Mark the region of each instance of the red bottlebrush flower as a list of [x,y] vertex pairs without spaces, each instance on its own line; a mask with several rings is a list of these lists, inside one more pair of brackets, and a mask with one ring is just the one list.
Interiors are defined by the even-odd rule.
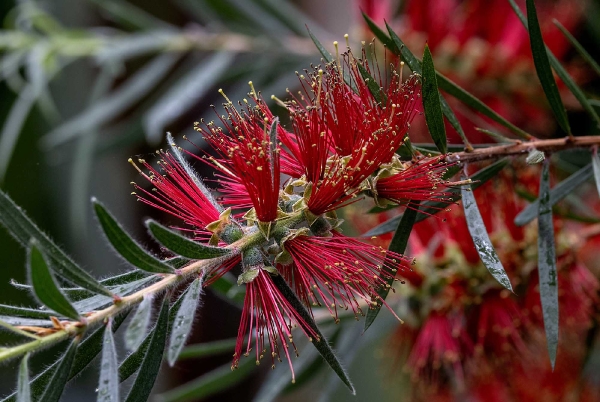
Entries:
[[438,187],[444,184],[442,177],[446,172],[448,165],[445,161],[445,156],[440,156],[436,157],[423,159],[411,165],[406,169],[384,176],[380,176],[374,179],[374,194],[378,198],[382,198],[387,199],[399,204],[407,204],[410,200],[429,201],[447,201],[449,204],[448,193],[436,191]]
[[464,330],[464,317],[460,314],[436,312],[431,313],[423,325],[417,336],[407,363],[407,368],[411,371],[413,381],[424,381],[423,385],[439,385],[450,376],[458,384],[464,384],[464,372],[463,367],[465,356],[470,355],[472,350],[472,342]]
[[475,307],[475,311],[470,313],[470,319],[473,323],[475,334],[476,343],[475,347],[478,352],[487,354],[491,352],[496,356],[501,356],[511,349],[521,354],[526,352],[527,348],[521,334],[521,327],[524,319],[522,315],[519,307],[514,299],[510,297],[510,293],[507,289],[501,290],[494,289],[489,291],[483,296],[480,304]]
[[203,125],[196,124],[195,129],[201,133],[206,141],[221,155],[222,159],[212,159],[225,178],[230,180],[233,184],[226,183],[222,186],[230,189],[223,202],[227,205],[238,206],[241,200],[245,199],[243,192],[232,193],[231,189],[241,189],[234,184],[239,182],[245,187],[248,197],[255,209],[258,220],[262,222],[271,222],[276,220],[279,195],[280,179],[280,150],[276,138],[271,138],[271,128],[274,121],[272,114],[266,115],[265,111],[267,107],[261,99],[253,97],[258,106],[254,107],[247,105],[241,112],[236,109],[231,102],[225,104],[226,116],[221,117],[224,128],[215,127],[211,122]]
[[[242,354],[248,356],[254,347],[257,365],[263,357],[266,350],[266,344],[268,344],[271,352],[271,356],[273,367],[276,358],[280,361],[282,351],[288,361],[292,376],[292,383],[295,379],[288,342],[294,350],[296,357],[298,354],[293,339],[291,329],[293,324],[299,325],[309,339],[318,339],[318,335],[312,330],[293,307],[289,303],[272,281],[268,272],[258,267],[257,276],[251,281],[246,284],[246,292],[233,361],[232,369],[237,367]],[[246,333],[250,334],[245,344]]]
[[[349,52],[344,55],[344,64],[330,63],[307,78],[301,77],[306,93],[302,100],[295,99],[290,105],[292,121],[297,139],[301,162],[305,169],[306,179],[314,184],[307,204],[309,209],[315,216],[338,208],[346,202],[356,193],[357,189],[381,164],[389,162],[403,142],[416,111],[416,104],[419,97],[417,76],[411,76],[405,84],[397,72],[393,70],[389,84],[385,86],[379,75],[378,85],[385,88],[378,99],[372,94],[360,72],[358,64],[366,71],[372,72],[367,61],[359,61]],[[352,86],[348,85],[343,78],[345,71],[351,75]]]
[[337,307],[346,309],[351,308],[357,316],[363,313],[356,298],[362,299],[370,305],[372,297],[380,287],[387,286],[387,280],[395,277],[398,270],[409,270],[409,259],[399,254],[342,235],[333,230],[333,237],[306,236],[300,232],[290,235],[282,240],[284,250],[291,256],[292,265],[281,268],[282,274],[289,283],[293,283],[297,294],[307,307],[323,304],[337,320]]
[[[184,230],[192,230],[198,237],[206,237],[207,233],[205,229],[208,224],[218,220],[222,209],[192,169],[183,159],[180,153],[175,157],[168,152],[159,151],[160,158],[158,162],[163,172],[159,172],[143,159],[138,160],[149,172],[149,176],[143,172],[130,160],[139,173],[154,186],[154,191],[148,191],[133,183],[138,193],[134,193],[138,200],[174,216],[180,219],[191,227]],[[173,152],[179,152],[175,148]]]

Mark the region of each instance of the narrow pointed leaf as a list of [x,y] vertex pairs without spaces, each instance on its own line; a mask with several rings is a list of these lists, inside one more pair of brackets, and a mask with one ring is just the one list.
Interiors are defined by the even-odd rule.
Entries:
[[[334,58],[329,51],[327,51],[319,40],[313,34],[309,29],[308,32],[311,39],[319,51],[326,63],[331,63],[335,61]],[[350,86],[354,92],[357,92],[356,86],[351,77],[350,74],[347,70],[343,70],[343,77],[346,84]]]
[[119,387],[118,364],[117,355],[112,328],[112,319],[109,319],[104,334],[99,382],[97,394],[97,402],[119,402]]
[[229,353],[233,354],[237,339],[235,338],[228,339],[197,344],[187,346],[183,348],[178,357],[179,361],[187,359],[193,359]]
[[[411,201],[406,209],[399,222],[389,247],[389,250],[403,255],[407,247],[410,234],[417,218],[420,201]],[[377,289],[378,296],[371,299],[377,303],[368,309],[364,327],[364,332],[368,329],[374,321],[378,314],[382,306],[381,300],[385,300],[389,293],[391,287],[382,286]],[[384,268],[389,276],[385,280],[387,285],[393,286],[395,274],[390,271],[388,266],[384,265]]]
[[0,304],[0,315],[5,315],[17,317],[32,318],[49,319],[51,312],[44,311],[37,309],[21,307]]
[[[474,190],[478,188],[493,177],[494,177],[509,163],[509,159],[504,158],[490,165],[474,174],[471,178],[474,182],[470,187]],[[420,222],[441,211],[447,208],[448,203],[428,201],[422,204],[415,222]],[[400,215],[378,225],[362,235],[364,237],[376,236],[394,231],[403,216]],[[454,188],[447,191],[453,195],[448,196],[449,202],[454,202],[460,199],[460,190]]]
[[538,261],[539,283],[541,301],[548,351],[552,368],[554,370],[558,342],[559,320],[558,289],[558,282],[556,266],[556,259],[554,239],[554,233],[552,213],[552,205],[550,201],[549,168],[549,159],[544,162],[540,185],[540,204],[538,220]]
[[[119,368],[119,374],[120,382],[125,381],[139,369],[145,357],[147,349],[159,323],[158,321],[156,324],[137,349],[126,357],[120,365]],[[171,326],[175,319],[176,313],[181,305],[184,298],[188,290],[186,289],[171,306],[168,318],[168,325]]]
[[597,152],[597,150],[595,150],[592,156],[592,161],[594,177],[597,190],[600,196],[600,158]]
[[504,287],[512,292],[513,290],[510,280],[489,238],[484,222],[478,207],[476,201],[473,191],[470,187],[461,186],[462,202],[469,232],[471,236],[476,249],[483,263],[494,278]]
[[127,397],[126,402],[146,402],[151,392],[159,372],[165,347],[169,323],[169,302],[168,297],[164,297],[158,319],[136,379]]
[[600,66],[593,58],[585,49],[581,44],[558,20],[554,19],[553,22],[582,57],[599,76],[600,74]]
[[528,26],[529,28],[530,43],[535,67],[537,74],[552,110],[561,128],[566,132],[570,134],[571,132],[565,108],[562,102],[550,65],[537,16],[535,5],[533,0],[526,0]]
[[184,257],[197,260],[217,258],[231,253],[229,249],[210,246],[194,241],[179,234],[161,225],[152,219],[146,221],[146,225],[154,238],[165,247],[176,254]]
[[231,370],[231,364],[228,363],[183,385],[175,388],[159,396],[160,400],[166,402],[174,402],[197,401],[201,400],[233,386],[248,377],[256,368],[255,363],[250,359],[246,359],[241,362],[236,370]]
[[107,238],[116,251],[127,261],[136,267],[147,272],[158,273],[175,273],[173,268],[151,255],[132,239],[108,211],[94,198],[92,201],[96,215],[100,223]]
[[334,352],[329,343],[315,323],[312,317],[293,291],[281,276],[279,275],[271,277],[273,282],[282,294],[295,310],[307,324],[318,336],[321,340],[313,339],[313,345],[321,355],[325,361],[338,376],[342,382],[346,385],[353,395],[355,394],[355,389],[351,381]]
[[[600,126],[600,117],[593,108],[592,105],[583,91],[576,83],[559,61],[546,45],[546,50],[549,61],[553,69],[582,106],[595,121]],[[526,29],[528,29],[528,21],[514,0],[508,0],[515,13],[518,17]]]
[[[593,164],[590,163],[573,174],[554,187],[550,192],[550,206],[554,205],[570,194],[579,186],[591,177],[593,173]],[[514,223],[519,226],[523,226],[530,222],[538,216],[539,199],[530,204],[515,217]]]
[[148,328],[152,312],[152,296],[145,296],[139,305],[125,332],[125,345],[128,350],[133,351],[137,350],[145,338],[148,331]]
[[[75,376],[79,375],[96,357],[101,352],[103,343],[103,336],[105,327],[101,326],[82,341],[77,350],[68,380],[72,380]],[[39,400],[39,398],[52,378],[55,371],[61,362],[61,358],[38,375],[31,382],[31,391],[35,400]],[[127,314],[122,314],[114,318],[112,328],[113,332],[116,331],[127,316]],[[4,402],[16,402],[16,392],[1,400]]]
[[79,342],[76,337],[70,344],[66,352],[60,360],[59,364],[56,368],[39,401],[50,402],[58,402],[68,380],[74,360]]
[[422,90],[423,104],[427,126],[436,146],[441,153],[445,154],[447,150],[447,141],[441,106],[439,98],[438,88],[435,70],[431,53],[428,46],[426,44],[423,57],[423,79]]
[[[363,12],[362,15],[369,28],[374,35],[380,41],[394,54],[398,55],[402,52],[403,44],[393,40],[393,37],[387,35],[368,15]],[[415,68],[418,64],[413,62],[417,59],[413,57],[411,60],[404,58],[404,61],[408,64],[412,71],[420,74],[420,64],[418,72]],[[389,32],[390,29],[386,22],[386,24]]]
[[223,212],[223,207],[215,199],[211,190],[206,187],[201,179],[197,173],[187,161],[182,153],[180,149],[175,142],[171,133],[167,132],[167,142],[171,149],[172,154],[177,160],[179,164],[185,171],[188,177],[192,179],[192,180],[196,186],[200,191],[211,203],[218,211]]
[[365,67],[364,67],[360,62],[356,64],[361,75],[373,97],[378,104],[382,106],[387,106],[387,98],[385,94],[375,79],[371,75]]
[[202,292],[203,278],[198,278],[193,281],[184,297],[181,305],[179,308],[171,329],[169,346],[167,353],[167,359],[170,366],[174,365],[185,344],[188,336],[191,331],[194,320],[196,309],[200,303],[200,299]]
[[93,277],[73,262],[44,232],[39,229],[20,207],[19,208],[9,196],[0,190],[0,223],[7,228],[12,237],[24,247],[28,247],[29,243],[32,238],[38,241],[39,247],[52,262],[51,268],[62,278],[77,285],[96,293],[112,296],[111,292],[102,285]]
[[26,354],[23,358],[21,362],[19,370],[17,390],[16,401],[19,402],[31,402],[31,393],[29,377],[29,371],[28,364],[29,354]]
[[30,245],[28,256],[28,273],[30,281],[32,285],[35,296],[39,299],[42,304],[61,315],[72,319],[78,321],[80,318],[78,313],[60,289],[57,283],[49,269],[44,256],[38,247],[37,241],[33,240]]

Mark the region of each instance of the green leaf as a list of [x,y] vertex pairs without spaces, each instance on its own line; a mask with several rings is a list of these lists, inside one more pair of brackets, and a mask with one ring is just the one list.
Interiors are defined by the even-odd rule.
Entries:
[[249,376],[256,369],[256,365],[252,359],[244,359],[239,365],[236,370],[231,370],[231,364],[228,363],[196,379],[181,386],[175,388],[159,396],[160,400],[166,402],[198,401],[202,399],[224,390],[240,382]]
[[[96,330],[83,340],[77,350],[68,380],[71,380],[82,372],[102,350],[103,341],[104,325]],[[31,389],[34,399],[38,400],[48,383],[52,377],[54,372],[62,360],[60,358],[31,381]],[[117,330],[127,316],[127,314],[122,314],[114,317],[112,329],[114,333]],[[13,393],[1,401],[4,402],[15,402],[17,393]]]
[[194,320],[196,310],[200,302],[200,298],[202,293],[203,278],[196,278],[189,287],[187,292],[179,308],[171,329],[170,340],[167,355],[168,364],[173,367],[185,344],[186,339],[191,331]]
[[[140,289],[148,286],[156,282],[161,279],[156,275],[152,275],[133,282],[127,283],[110,288],[116,294],[122,297],[130,294]],[[89,311],[101,309],[112,304],[113,300],[101,295],[97,295],[90,298],[80,300],[73,303],[73,304],[78,311]]]
[[[377,25],[368,15],[363,12],[362,15],[371,31],[379,41],[381,41],[393,54],[399,55],[403,50],[404,45],[400,42],[393,40],[394,39],[392,35],[388,36],[384,31],[380,29]],[[404,59],[411,69],[413,71],[420,74],[420,65],[414,63],[414,55],[413,59],[409,60],[405,57]],[[392,31],[389,27],[386,22],[386,24],[388,31]],[[414,67],[418,68],[418,72]]]
[[16,400],[18,402],[31,402],[31,393],[29,375],[28,361],[29,357],[29,353],[23,357],[21,362],[18,376],[18,380]]
[[43,311],[38,309],[26,308],[0,304],[0,315],[5,315],[18,317],[31,318],[49,319],[50,315],[53,315],[49,312]]
[[144,357],[133,385],[127,397],[126,402],[146,402],[151,392],[159,372],[165,347],[169,323],[169,302],[168,297],[164,297],[157,322]]
[[272,281],[286,299],[302,319],[319,338],[319,340],[313,339],[312,344],[322,356],[325,361],[338,376],[345,385],[346,385],[353,395],[355,395],[355,389],[351,381],[334,352],[329,343],[315,323],[312,317],[293,291],[281,276],[271,276]]
[[[546,45],[547,55],[551,66],[563,82],[572,93],[582,106],[595,121],[600,126],[600,117],[596,112],[582,90],[575,82],[571,76],[567,72],[558,59],[554,55]],[[508,0],[515,13],[521,21],[527,30],[528,28],[528,24],[527,20],[514,0]]]
[[100,369],[100,375],[97,396],[97,402],[116,402],[120,401],[119,392],[118,361],[112,329],[112,319],[109,319],[106,325],[106,329],[104,332],[104,336]]
[[185,237],[165,227],[150,218],[145,223],[154,238],[165,247],[174,253],[187,258],[198,260],[215,258],[224,256],[231,253],[230,249],[208,246]]
[[[313,35],[311,31],[307,29],[310,37],[313,42],[323,57],[325,62],[329,63],[336,62],[330,52],[326,50],[319,40]],[[344,80],[349,87],[355,92],[357,92],[356,86],[351,77],[349,72],[346,68],[343,71],[343,76]]]
[[559,124],[564,131],[571,134],[571,131],[565,108],[562,102],[550,65],[537,16],[535,5],[533,0],[526,0],[528,27],[529,27],[530,43],[532,51],[534,63],[537,74],[552,110]]
[[233,354],[237,339],[236,337],[228,339],[191,345],[184,347],[178,356],[178,360],[193,359],[217,355],[229,353]]
[[49,269],[44,256],[40,250],[36,240],[31,240],[28,256],[28,275],[35,295],[43,305],[63,316],[79,321],[80,319],[78,312],[62,292]]
[[127,261],[136,267],[145,271],[153,273],[163,273],[172,274],[176,272],[173,268],[151,255],[133,240],[123,229],[110,213],[105,209],[103,205],[93,198],[92,201],[96,215],[100,223],[107,238],[117,252]]
[[539,283],[541,301],[548,351],[552,368],[554,370],[558,342],[559,320],[558,289],[558,282],[556,266],[556,259],[554,239],[554,233],[549,178],[549,159],[544,162],[540,185],[540,196],[539,194],[540,205],[538,219],[538,261]]
[[59,361],[60,362],[54,371],[51,379],[48,383],[40,399],[38,400],[45,402],[58,402],[59,399],[65,387],[69,377],[79,343],[78,338],[75,338],[69,346],[66,352]]
[[63,279],[96,293],[104,294],[108,296],[112,296],[111,292],[103,286],[94,278],[73,262],[46,234],[42,232],[24,212],[21,208],[16,205],[8,196],[8,195],[0,190],[0,223],[6,227],[14,239],[25,247],[29,247],[29,243],[32,238],[37,240],[40,248],[51,261],[51,268]]
[[219,212],[223,212],[223,207],[216,201],[211,190],[206,187],[196,172],[187,161],[172,137],[171,133],[167,132],[167,142],[171,149],[171,152],[177,160],[179,164],[185,171],[187,175],[194,183],[198,189],[211,203]]
[[[125,381],[139,369],[143,361],[152,337],[157,327],[156,324],[148,335],[140,345],[137,350],[131,353],[121,364],[119,368],[119,377],[121,382]],[[176,313],[179,309],[188,290],[186,289],[171,306],[168,319],[168,324],[172,325],[176,317]]]
[[[419,209],[420,201],[410,201],[402,217],[399,221],[388,250],[401,254],[405,253],[411,231],[416,221]],[[382,306],[382,300],[386,299],[393,284],[396,275],[388,267],[384,265],[384,269],[387,276],[385,280],[387,286],[382,286],[377,289],[377,293],[379,297],[372,297],[372,301],[377,303],[368,309],[364,327],[364,332],[368,329],[374,321],[378,314]]]
[[[554,187],[550,192],[550,205],[553,206],[570,194],[580,185],[591,177],[593,173],[592,163],[590,163]],[[514,222],[516,225],[521,226],[525,225],[530,222],[538,216],[538,211],[539,199],[529,205],[515,217]]]
[[600,75],[600,66],[593,58],[577,40],[558,20],[554,19],[553,22],[582,57],[592,68],[596,73],[596,74]]
[[431,53],[427,44],[425,46],[423,61],[423,79],[422,90],[423,104],[427,126],[436,146],[443,155],[447,152],[447,141],[441,106],[439,97],[439,93],[434,65]]
[[598,156],[597,149],[595,149],[593,154],[592,157],[592,161],[594,177],[597,190],[600,196],[600,157]]
[[445,76],[438,72],[437,75],[439,88],[443,90],[450,95],[462,102],[462,103],[510,130],[520,138],[528,140],[534,137],[533,136],[509,122],[480,100]]
[[365,67],[358,61],[356,64],[361,75],[373,97],[377,103],[381,106],[385,107],[387,104],[387,99],[386,95],[381,88],[375,79],[371,75]]
[[[490,165],[474,174],[471,178],[474,182],[470,187],[474,190],[478,188],[486,182],[497,175],[509,162],[509,158],[504,158]],[[448,202],[436,202],[428,201],[423,203],[417,216],[416,222],[422,221],[433,215],[447,208]],[[376,236],[391,232],[397,227],[402,217],[401,215],[390,219],[375,227],[362,235],[364,237]],[[449,202],[455,202],[460,199],[460,190],[454,188],[447,191],[453,195],[447,197]]]
[[143,342],[146,336],[152,312],[152,296],[147,294],[139,305],[125,332],[125,345],[128,350],[133,351],[137,350],[142,342]]
[[477,205],[475,197],[471,188],[466,186],[461,186],[462,202],[464,209],[466,222],[474,244],[477,251],[483,263],[494,278],[504,287],[512,292],[513,290],[508,276],[500,260],[488,235],[484,222]]

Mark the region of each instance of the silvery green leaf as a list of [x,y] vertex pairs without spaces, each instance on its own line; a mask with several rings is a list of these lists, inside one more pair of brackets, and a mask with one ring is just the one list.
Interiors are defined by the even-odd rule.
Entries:
[[133,351],[137,350],[146,336],[152,312],[152,296],[145,296],[139,305],[125,332],[125,345],[128,350]]
[[119,387],[118,364],[117,355],[112,328],[112,319],[109,319],[106,325],[103,342],[101,363],[100,368],[100,373],[99,384],[97,394],[97,402],[119,402]]
[[171,330],[170,339],[167,354],[167,360],[170,366],[173,366],[177,360],[191,331],[194,320],[196,309],[200,303],[200,299],[202,294],[203,278],[196,278],[189,287],[187,292],[184,297],[175,317]]
[[21,362],[19,370],[17,390],[16,401],[19,402],[31,402],[31,393],[29,375],[29,371],[28,364],[29,354],[26,354],[23,358]]
[[488,270],[497,281],[504,287],[512,292],[513,290],[508,276],[490,240],[482,217],[478,208],[474,194],[470,186],[461,186],[462,201],[465,213],[468,229],[476,249],[482,261]]

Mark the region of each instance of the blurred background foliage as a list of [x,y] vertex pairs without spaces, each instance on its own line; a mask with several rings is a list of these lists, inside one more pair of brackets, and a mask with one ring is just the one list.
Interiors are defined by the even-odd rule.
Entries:
[[[295,74],[321,58],[308,37],[305,25],[326,45],[348,33],[353,40],[370,39],[360,15],[358,2],[343,0],[324,1],[310,0],[178,0],[155,2],[139,0],[4,0],[0,2],[1,29],[0,34],[0,185],[35,221],[95,275],[101,277],[121,271],[125,266],[107,247],[91,215],[89,200],[92,194],[103,201],[138,239],[147,239],[140,220],[151,212],[129,195],[136,173],[126,162],[129,156],[150,154],[163,144],[165,131],[198,139],[191,128],[194,121],[214,116],[210,105],[224,102],[216,90],[222,87],[232,101],[244,98],[250,79],[266,98],[273,94],[285,99],[285,88],[293,89],[298,82]],[[361,338],[362,324],[336,335],[332,325],[323,329],[337,340],[336,345],[356,382],[359,397],[371,400],[395,400],[402,385],[392,372],[386,373],[392,363],[386,357],[385,331],[374,329]],[[191,343],[236,336],[238,308],[211,295],[205,301]],[[0,302],[31,304],[9,281],[24,282],[24,253],[6,232],[0,229]],[[185,361],[160,377],[159,392],[184,383],[231,359],[227,357]],[[346,400],[347,393],[327,371],[313,369],[318,386],[300,388],[281,400],[304,398]],[[574,32],[591,53],[598,51],[600,40],[600,3],[591,2],[584,23]],[[246,399],[260,388],[257,376],[265,377],[266,368],[214,400]],[[79,400],[78,395],[91,395],[98,375],[91,372],[69,388],[64,400]],[[282,376],[271,376],[261,392],[287,387],[290,377],[284,367],[279,367]],[[2,375],[2,395],[14,387],[14,374]],[[297,363],[310,366],[313,351],[306,348]],[[374,325],[391,328],[390,317],[383,317]],[[14,373],[15,363],[4,368],[5,373]],[[34,362],[39,367],[44,364],[43,356]]]

